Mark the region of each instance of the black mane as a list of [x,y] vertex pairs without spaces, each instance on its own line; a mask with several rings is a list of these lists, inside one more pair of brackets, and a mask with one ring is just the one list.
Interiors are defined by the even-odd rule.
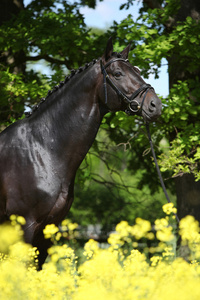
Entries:
[[[51,90],[49,90],[46,97],[41,98],[40,102],[32,108],[32,111],[26,112],[25,115],[27,118],[31,116],[34,112],[38,110],[41,104],[45,102],[48,98],[48,97],[58,90],[73,77],[74,77],[74,75],[78,74],[85,70],[96,63],[99,59],[93,59],[93,61],[89,63],[87,63],[83,66],[79,67],[77,70],[73,69],[69,72],[71,73],[65,77],[64,81],[62,81]],[[112,57],[116,57],[120,58],[121,56],[121,54],[116,52],[113,52],[112,55]]]
[[40,102],[36,105],[33,107],[32,111],[28,112],[25,113],[25,114],[27,118],[31,116],[33,113],[39,109],[40,105],[46,101],[50,95],[57,91],[66,83],[73,77],[77,74],[78,74],[90,67],[90,66],[95,64],[98,60],[97,59],[93,59],[93,61],[89,63],[87,63],[83,66],[79,67],[77,70],[73,69],[69,72],[71,73],[65,77],[64,81],[62,81],[51,90],[49,90],[46,97],[41,98]]

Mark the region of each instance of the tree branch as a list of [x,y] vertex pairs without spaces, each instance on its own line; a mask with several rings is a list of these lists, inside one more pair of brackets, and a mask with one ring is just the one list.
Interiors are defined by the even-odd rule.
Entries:
[[158,0],[142,0],[144,1],[142,2],[147,4],[149,8],[153,9],[157,8],[162,9],[162,8]]
[[[166,9],[162,7],[158,0],[143,0],[143,4],[144,2],[149,8],[154,9],[156,8],[161,10]],[[167,30],[170,30],[173,25],[174,25],[175,19],[174,17],[169,16],[168,20],[164,23],[166,24],[164,24]]]
[[62,60],[55,58],[48,56],[50,55],[45,54],[44,55],[30,56],[26,56],[26,61],[37,61],[43,59],[51,63],[60,65],[64,65],[69,69],[71,69],[71,65],[70,67],[67,60]]

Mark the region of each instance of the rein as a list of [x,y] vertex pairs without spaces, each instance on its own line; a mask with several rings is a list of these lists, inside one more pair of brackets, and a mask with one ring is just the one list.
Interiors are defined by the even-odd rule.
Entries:
[[[101,69],[103,76],[103,80],[105,99],[105,104],[107,104],[107,81],[110,85],[122,100],[126,103],[128,103],[128,106],[126,112],[128,114],[132,113],[133,114],[137,114],[141,112],[142,110],[143,105],[147,92],[151,89],[153,89],[150,84],[144,84],[132,94],[130,98],[123,93],[115,84],[111,79],[108,74],[106,70],[107,67],[112,63],[116,61],[121,61],[126,62],[129,60],[127,59],[120,58],[116,58],[114,59],[109,61],[107,64],[103,65],[102,58],[100,61]],[[135,99],[142,91],[142,94],[145,93],[141,102],[141,104],[136,100]]]
[[[112,63],[116,61],[121,61],[126,62],[129,60],[127,59],[120,58],[116,58],[110,61],[106,64],[104,66],[101,58],[100,63],[101,69],[103,76],[103,80],[105,99],[105,104],[107,104],[107,81],[110,85],[122,100],[126,103],[128,103],[128,108],[127,106],[126,113],[129,114],[139,114],[142,110],[143,104],[145,100],[145,98],[147,94],[150,89],[153,89],[150,84],[144,84],[132,94],[130,98],[123,93],[115,84],[111,79],[108,74],[106,70],[107,67]],[[158,165],[153,145],[149,128],[149,123],[146,123],[146,128],[149,141],[156,168],[161,185],[168,203],[172,203],[169,198],[163,179]],[[144,93],[143,100],[142,98],[141,104],[136,100],[135,99],[141,92]],[[178,223],[179,223],[179,219],[176,213],[174,213],[175,216]]]
[[[151,149],[155,164],[158,176],[159,176],[160,182],[166,198],[168,202],[168,203],[172,203],[169,198],[164,182],[161,174],[160,169],[158,165],[157,160],[154,149],[152,141],[150,132],[149,127],[149,123],[146,123],[146,128],[149,141]],[[180,222],[178,217],[176,213],[174,213],[174,217],[175,216],[178,223]]]

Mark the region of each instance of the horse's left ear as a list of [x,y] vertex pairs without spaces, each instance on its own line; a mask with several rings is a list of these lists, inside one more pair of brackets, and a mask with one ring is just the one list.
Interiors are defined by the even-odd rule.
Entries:
[[112,37],[110,37],[107,43],[106,50],[104,54],[105,61],[106,61],[111,57],[113,52],[113,48]]
[[121,53],[122,57],[125,59],[129,58],[128,57],[129,52],[131,47],[131,42]]

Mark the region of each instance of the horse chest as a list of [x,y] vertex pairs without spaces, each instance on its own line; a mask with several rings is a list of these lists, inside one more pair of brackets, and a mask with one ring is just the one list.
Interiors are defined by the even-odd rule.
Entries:
[[70,208],[73,201],[73,184],[68,184],[70,185],[66,188],[61,190],[51,210],[48,215],[48,223],[51,222],[53,222],[57,224],[65,217]]

